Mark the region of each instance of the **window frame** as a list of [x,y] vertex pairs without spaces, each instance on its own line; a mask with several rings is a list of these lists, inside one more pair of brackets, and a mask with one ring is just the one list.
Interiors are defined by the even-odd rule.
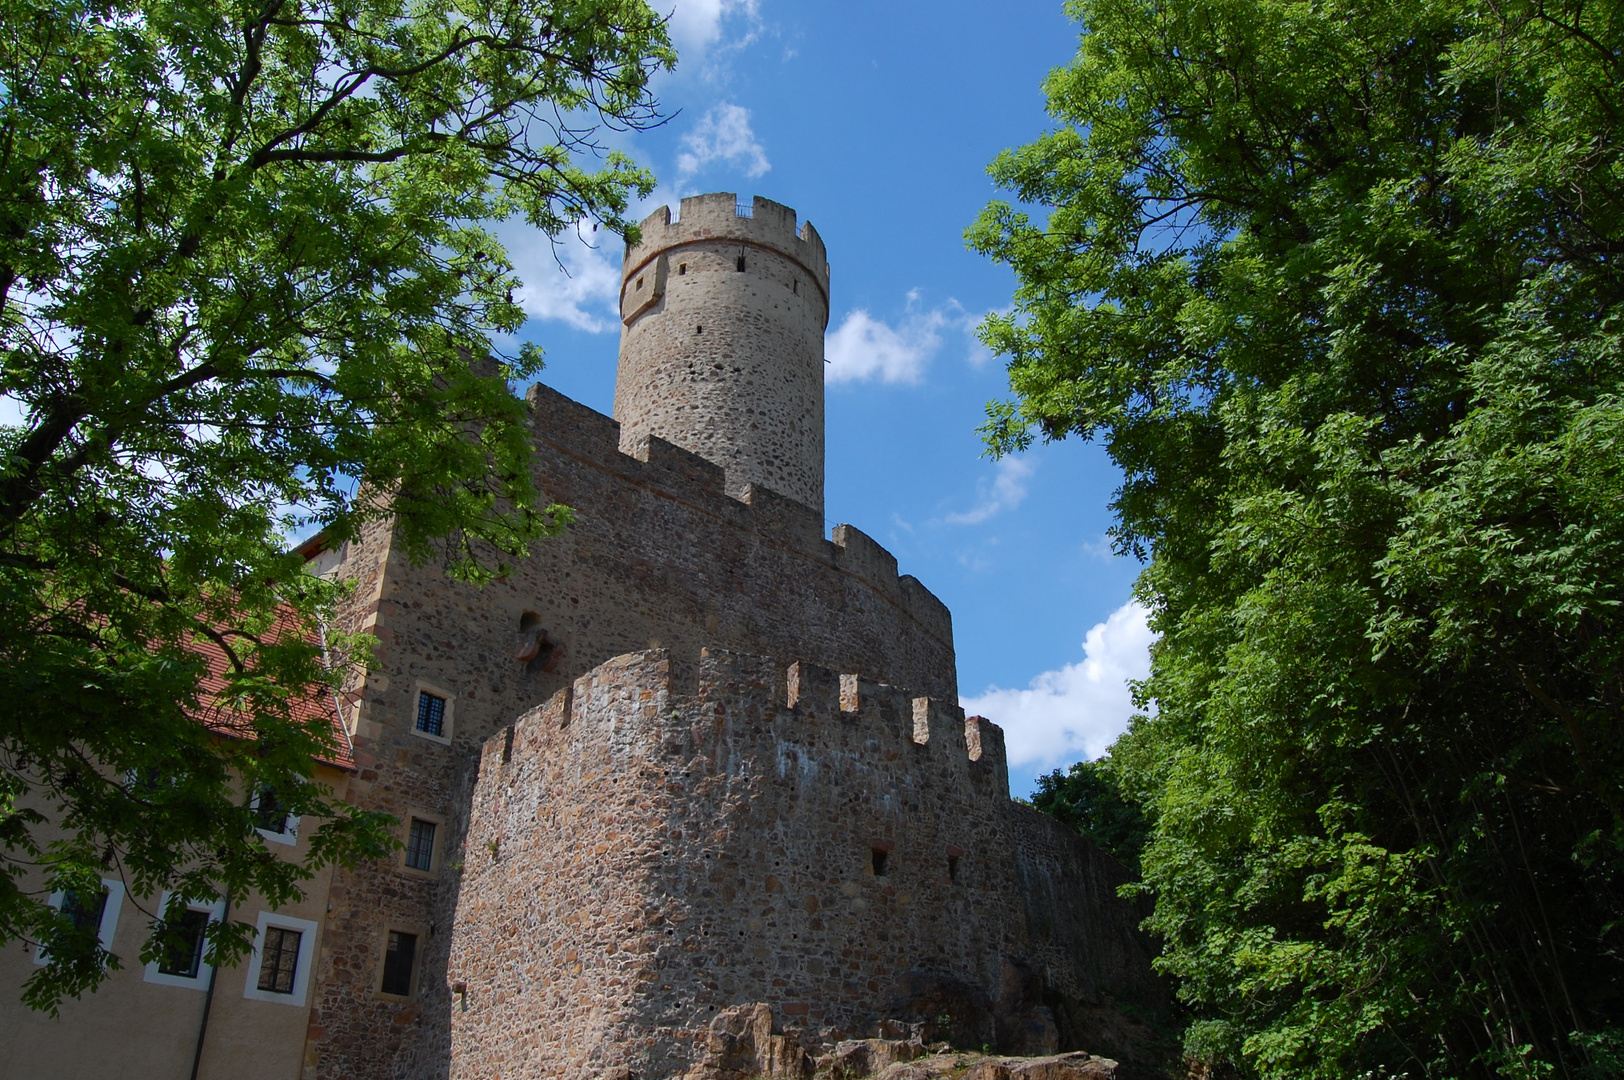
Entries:
[[[405,875],[426,880],[439,878],[447,856],[445,852],[446,820],[443,815],[408,807],[402,815],[403,834],[399,834],[402,844],[396,865],[398,870]],[[410,851],[411,823],[414,819],[434,826],[435,834],[431,851],[430,870],[423,870],[412,866],[407,860]]]
[[[101,876],[100,880],[107,893],[97,931],[98,943],[103,950],[111,953],[116,934],[119,916],[126,890],[122,880]],[[43,966],[49,963],[49,949],[42,945],[35,946],[33,961],[36,966]],[[51,893],[47,902],[52,908],[60,912],[66,896],[66,890],[56,890]]]
[[[256,822],[255,831],[265,840],[279,844],[291,846],[297,845],[300,816],[289,811],[284,816],[284,831],[276,832],[260,827]],[[249,803],[249,810],[257,816],[261,797],[267,791],[275,791],[267,787],[258,787]]]
[[[454,711],[455,695],[436,685],[417,679],[408,708],[408,729],[410,733],[425,740],[449,746],[452,742],[454,731]],[[418,717],[422,695],[426,693],[443,700],[442,732],[439,736],[418,728]]]
[[[402,1002],[414,999],[419,988],[424,955],[428,936],[420,926],[395,924],[386,927],[379,938],[379,957],[372,984],[373,996],[382,1001]],[[383,978],[387,967],[389,937],[391,933],[411,935],[415,938],[414,953],[408,992],[404,994],[396,994],[383,990]]]
[[[314,921],[262,910],[258,916],[251,960],[247,967],[243,996],[248,999],[304,1007],[307,999],[319,925]],[[272,926],[282,929],[299,931],[301,936],[297,958],[292,992],[287,994],[259,989],[258,985],[262,966],[267,929]]]
[[[198,974],[190,977],[170,974],[160,971],[161,960],[155,959],[145,965],[144,982],[206,991],[209,984],[209,975],[213,969],[206,959],[207,946],[205,942],[204,957],[199,960]],[[209,905],[192,902],[186,903],[187,910],[208,912],[209,921],[205,928],[224,919],[225,903],[222,898]],[[167,911],[173,894],[171,890],[164,890],[158,910],[160,919],[163,912]]]
[[[439,867],[438,847],[443,823],[433,818],[420,814],[412,813],[407,816],[407,829],[406,842],[403,851],[403,864],[406,869],[420,874],[432,876],[436,875]],[[428,866],[416,866],[411,861],[413,854],[413,834],[418,824],[426,826],[432,830],[429,840],[427,854]]]

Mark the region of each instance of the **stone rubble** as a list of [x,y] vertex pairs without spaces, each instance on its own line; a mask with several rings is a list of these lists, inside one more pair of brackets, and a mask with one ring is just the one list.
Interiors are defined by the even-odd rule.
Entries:
[[[819,1044],[824,1034],[811,1036],[791,1028],[775,1033],[772,1008],[763,1002],[724,1009],[712,1022],[702,1055],[684,1076],[684,1080],[948,1080],[1125,1080],[1116,1061],[1080,1052],[1034,1056],[1003,1056],[956,1049],[944,1041],[926,1045],[920,1037],[924,1024],[888,1020],[878,1023],[875,1037],[839,1039],[831,1047],[824,1043],[810,1050],[801,1045],[803,1039]],[[636,1080],[623,1068],[604,1075],[600,1080]]]

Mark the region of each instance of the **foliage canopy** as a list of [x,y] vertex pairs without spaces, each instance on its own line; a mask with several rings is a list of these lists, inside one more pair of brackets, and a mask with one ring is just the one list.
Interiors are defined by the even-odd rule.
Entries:
[[[0,661],[9,677],[0,723],[0,939],[44,942],[50,954],[24,992],[37,1008],[93,987],[116,959],[45,901],[45,890],[93,891],[104,873],[123,876],[136,900],[172,887],[182,901],[258,894],[285,903],[317,867],[387,851],[386,821],[337,802],[312,777],[311,756],[331,750],[332,731],[300,720],[294,703],[337,684],[360,642],[317,636],[339,587],[310,577],[282,539],[290,520],[320,523],[335,543],[386,514],[406,552],[477,580],[561,524],[563,508],[542,506],[530,483],[523,407],[508,387],[540,365],[532,348],[492,366],[470,365],[522,322],[513,270],[489,224],[513,219],[553,235],[589,216],[622,231],[629,196],[650,191],[653,178],[618,154],[598,155],[597,132],[657,120],[648,78],[674,61],[662,19],[637,0],[0,0],[0,399],[22,415],[0,429]],[[265,787],[318,828],[302,865],[272,857],[257,838],[244,792]],[[229,656],[225,691],[205,697],[200,640]],[[241,953],[251,926],[211,932],[219,959]],[[245,737],[220,739],[196,721],[212,709]]]
[[1015,310],[984,323],[984,340],[1008,359],[1013,399],[992,405],[986,435],[997,453],[1068,435],[1102,439],[1125,476],[1114,504],[1118,545],[1149,560],[1137,587],[1161,634],[1141,699],[1156,703],[1112,750],[1123,783],[1154,820],[1142,864],[1168,971],[1199,1018],[1186,1035],[1190,1052],[1265,1077],[1618,1075],[1623,1070],[1624,606],[1624,9],[1612,0],[1074,0],[1068,10],[1085,28],[1076,60],[1045,83],[1057,130],[998,158],[991,172],[1023,205],[991,203],[968,238],[1018,274]]
[[1037,787],[1030,798],[1033,807],[1056,818],[1092,841],[1127,867],[1137,870],[1148,831],[1148,823],[1141,807],[1123,796],[1118,770],[1110,755],[1097,760],[1076,762],[1064,771],[1058,769],[1036,778]]

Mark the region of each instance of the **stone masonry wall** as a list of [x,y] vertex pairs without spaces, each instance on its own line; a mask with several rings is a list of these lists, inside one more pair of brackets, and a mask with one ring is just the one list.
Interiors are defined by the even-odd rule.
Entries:
[[[348,710],[359,771],[349,786],[351,801],[401,817],[401,839],[412,816],[440,825],[433,871],[407,870],[402,859],[335,870],[306,1057],[305,1076],[354,1079],[444,1076],[449,1067],[452,998],[445,974],[459,866],[478,857],[462,843],[474,764],[481,744],[515,718],[613,656],[654,647],[696,657],[703,645],[802,657],[949,700],[956,692],[951,621],[946,608],[912,577],[898,577],[895,559],[860,531],[841,525],[829,541],[817,512],[759,487],[730,497],[719,467],[654,437],[624,453],[615,421],[539,385],[530,394],[537,485],[545,496],[576,508],[576,521],[561,536],[541,542],[508,576],[481,589],[451,581],[434,566],[413,567],[392,547],[387,522],[323,558],[333,574],[359,582],[342,626],[369,630],[379,638],[376,668],[350,690]],[[418,983],[408,1000],[378,994],[383,947],[390,929],[419,934]],[[425,687],[449,700],[448,739],[439,743],[414,734],[416,694]],[[521,625],[546,644],[531,661],[516,659]]]
[[614,408],[628,446],[652,433],[724,467],[728,491],[739,495],[748,484],[768,487],[821,513],[824,505],[824,330],[829,317],[828,266],[822,242],[809,222],[797,229],[795,210],[757,196],[749,206],[749,216],[740,216],[735,194],[723,193],[683,198],[678,222],[664,206],[641,223],[641,242],[626,248],[621,295],[622,332]]
[[[485,744],[475,789],[449,976],[459,993],[452,1024],[451,1076],[585,1079],[626,1068],[640,1080],[679,1075],[692,1063],[711,1018],[733,1004],[763,1002],[804,1042],[868,1033],[881,1018],[919,1021],[961,1047],[995,1043],[1015,1052],[1051,1052],[1064,1038],[1055,1018],[1083,1017],[1112,990],[1153,987],[1148,957],[1131,929],[1132,913],[1112,892],[1122,870],[1072,834],[1046,832],[1009,802],[1000,731],[952,704],[815,666],[709,650],[687,666],[663,650],[619,656],[586,675]],[[1037,919],[1023,892],[1033,881],[1079,891],[1063,898],[1067,922]]]

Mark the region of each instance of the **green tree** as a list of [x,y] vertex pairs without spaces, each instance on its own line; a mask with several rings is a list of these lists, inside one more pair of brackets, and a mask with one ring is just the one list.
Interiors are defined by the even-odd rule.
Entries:
[[[0,939],[45,943],[51,960],[28,981],[24,999],[43,1009],[94,986],[113,962],[81,925],[48,907],[38,885],[85,895],[105,872],[122,875],[137,899],[169,886],[187,900],[260,891],[272,904],[289,900],[317,867],[386,851],[385,821],[336,802],[311,778],[311,756],[331,750],[327,727],[300,720],[293,703],[338,683],[362,642],[317,638],[340,587],[311,578],[283,540],[290,523],[319,523],[336,542],[386,515],[406,552],[478,581],[561,524],[565,511],[542,505],[530,482],[524,410],[508,385],[540,366],[533,348],[487,365],[495,336],[518,330],[514,272],[489,223],[516,220],[553,236],[587,216],[625,232],[628,198],[651,190],[651,176],[595,142],[604,126],[635,127],[657,119],[648,79],[674,62],[663,21],[641,0],[0,0],[0,397],[22,420],[0,427],[0,656],[7,682],[0,718]],[[243,790],[272,788],[292,812],[323,821],[302,866],[276,859],[258,842]],[[228,657],[223,692],[203,694],[203,640]],[[214,932],[210,947],[225,961],[246,949],[248,926]]]
[[1084,25],[1078,57],[1045,83],[1057,129],[995,161],[991,173],[1022,205],[991,203],[968,239],[1018,274],[1015,310],[984,323],[984,340],[1008,359],[1013,399],[992,405],[986,434],[995,453],[1069,435],[1101,439],[1124,474],[1114,503],[1116,543],[1149,561],[1136,587],[1161,635],[1142,696],[1156,705],[1112,749],[1125,786],[1155,821],[1141,862],[1168,971],[1197,1015],[1185,1039],[1195,1056],[1266,1077],[1621,1075],[1624,909],[1624,195],[1624,9],[1612,0],[1076,0],[1067,9]]
[[1149,825],[1141,807],[1124,796],[1117,766],[1109,754],[1097,760],[1076,762],[1064,771],[1057,769],[1036,778],[1037,788],[1030,800],[1033,807],[1056,818],[1092,841],[1126,866],[1137,872]]

